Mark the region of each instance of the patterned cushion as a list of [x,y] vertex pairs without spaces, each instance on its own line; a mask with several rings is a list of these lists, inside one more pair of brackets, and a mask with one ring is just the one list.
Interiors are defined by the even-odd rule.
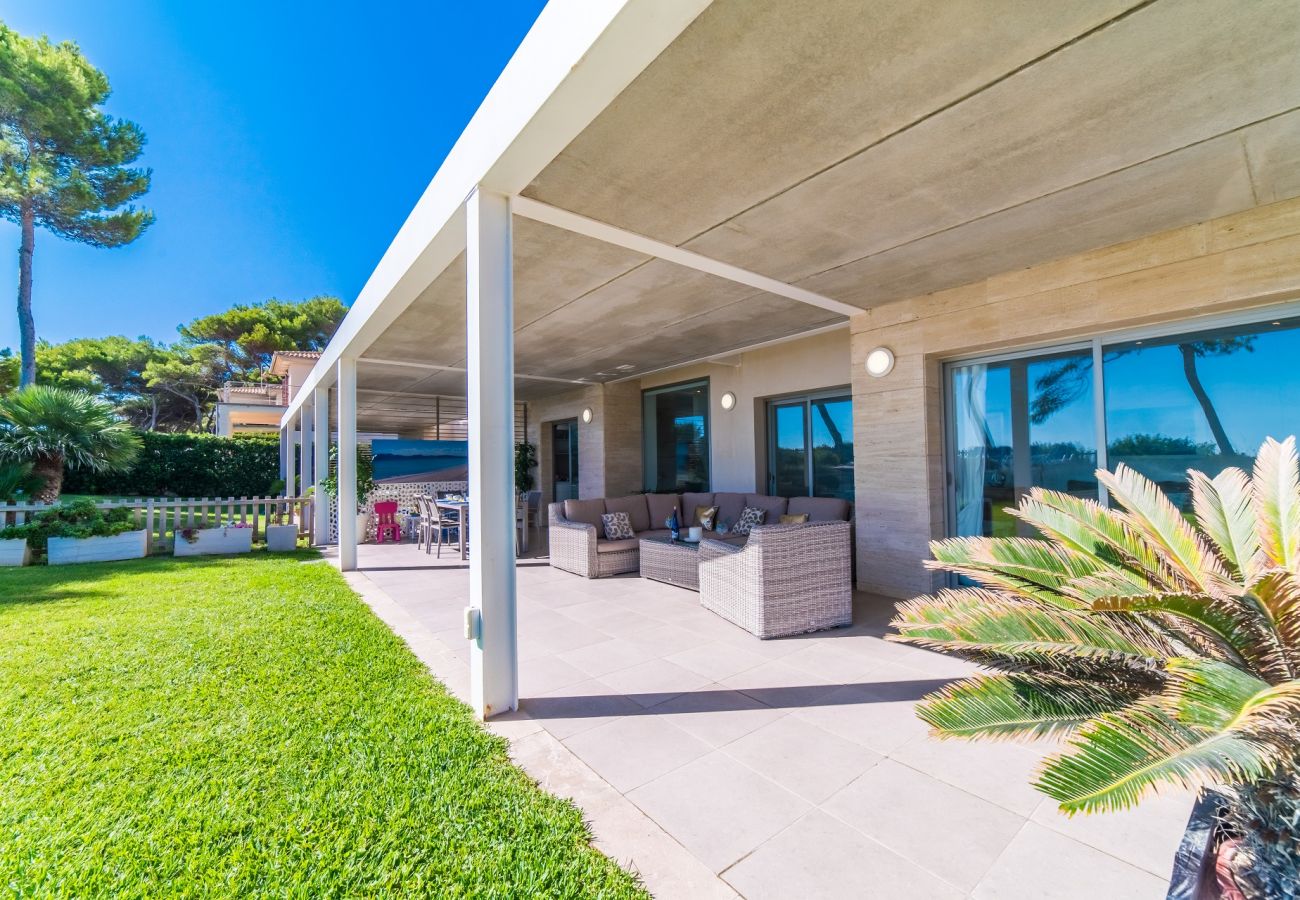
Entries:
[[784,514],[780,516],[780,524],[806,524],[809,520],[809,513],[799,513],[797,514]]
[[623,540],[630,539],[635,537],[628,513],[623,511],[603,514],[601,517],[604,528],[606,540]]
[[745,507],[741,513],[739,519],[732,528],[732,533],[739,534],[748,534],[752,528],[763,524],[766,514],[766,510],[754,507]]
[[716,523],[718,511],[718,507],[714,506],[704,507],[698,505],[695,509],[694,521],[693,524],[702,527],[707,531],[713,530]]

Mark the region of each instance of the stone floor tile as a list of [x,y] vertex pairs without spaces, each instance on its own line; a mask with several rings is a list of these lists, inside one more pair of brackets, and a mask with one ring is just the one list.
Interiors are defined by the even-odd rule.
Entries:
[[784,710],[773,709],[741,692],[730,690],[719,684],[712,683],[680,695],[645,711],[643,715],[659,717],[716,747],[727,744],[786,715]]
[[652,716],[634,716],[619,719],[565,739],[566,745],[588,765],[616,789],[624,793],[711,752],[710,745],[663,720]]
[[519,672],[519,691],[524,696],[534,696],[549,693],[569,685],[587,680],[591,675],[557,657],[543,656],[521,660]]
[[790,710],[817,705],[838,687],[820,676],[788,665],[779,660],[771,660],[763,664],[722,680],[724,686],[741,691],[774,708]]
[[1171,870],[1174,857],[1195,801],[1193,793],[1170,788],[1166,793],[1145,797],[1137,807],[1125,811],[1068,817],[1061,813],[1056,801],[1044,798],[1031,817],[1032,821],[1156,875],[1167,878]]
[[979,882],[1023,825],[1025,818],[887,758],[822,805],[823,809],[894,851],[919,864],[954,885],[968,892]]
[[640,706],[602,682],[591,678],[539,696],[521,698],[521,708],[540,722],[547,732],[558,738],[563,739],[622,717],[640,712]]
[[598,678],[612,672],[644,663],[655,658],[646,650],[622,638],[610,638],[610,639],[578,647],[560,654],[558,658],[584,672],[589,676]]
[[707,678],[664,659],[655,658],[640,664],[608,673],[600,679],[612,688],[621,692],[643,707],[653,707],[678,695],[711,683]]
[[1022,829],[975,888],[971,896],[977,900],[1095,900],[1164,900],[1168,889],[1168,875],[1162,878],[1072,840],[1046,827],[1029,821]]
[[821,803],[883,759],[879,754],[823,730],[805,720],[787,715],[723,747],[723,751],[814,804]]
[[888,754],[893,758],[909,766],[1021,815],[1029,816],[1041,803],[1045,796],[1032,786],[1040,763],[1047,750],[1029,745],[1006,742],[952,740],[941,740],[927,734],[906,743]]
[[667,657],[671,661],[715,681],[727,678],[766,663],[766,658],[746,648],[723,641],[715,641],[690,648]]
[[898,855],[823,812],[813,810],[723,873],[723,878],[748,900],[789,900],[793,898],[817,898],[821,900],[860,900],[866,898],[895,898],[911,900],[960,900],[965,894],[914,863]]
[[680,843],[716,872],[726,869],[784,828],[810,808],[806,802],[728,756],[716,751],[630,792],[628,797]]

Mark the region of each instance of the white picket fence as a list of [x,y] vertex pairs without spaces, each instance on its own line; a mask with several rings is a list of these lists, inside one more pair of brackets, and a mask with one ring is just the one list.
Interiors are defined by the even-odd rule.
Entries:
[[[136,498],[95,500],[95,506],[103,510],[126,508],[131,510],[137,527],[147,531],[149,551],[170,549],[177,531],[192,528],[216,527],[225,522],[235,522],[252,528],[254,541],[262,539],[266,525],[297,523],[300,534],[308,536],[309,542],[314,544],[312,502],[311,497],[228,497],[224,498]],[[0,503],[0,526],[24,523],[33,515],[58,505],[39,503]]]

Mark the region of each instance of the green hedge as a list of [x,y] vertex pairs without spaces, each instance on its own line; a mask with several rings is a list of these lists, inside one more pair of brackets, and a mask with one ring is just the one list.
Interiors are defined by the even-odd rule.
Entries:
[[113,474],[84,471],[65,472],[64,493],[124,496],[234,497],[264,496],[279,476],[279,445],[277,436],[244,436],[229,438],[203,434],[143,432],[143,450],[135,465],[124,473]]

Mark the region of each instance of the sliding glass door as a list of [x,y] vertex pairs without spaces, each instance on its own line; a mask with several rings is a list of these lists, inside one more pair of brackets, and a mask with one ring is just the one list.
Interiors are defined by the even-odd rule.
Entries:
[[1003,536],[1026,533],[1004,509],[1015,506],[1026,491],[1039,486],[1108,502],[1092,473],[1096,467],[1112,469],[1121,462],[1149,477],[1184,511],[1191,510],[1186,472],[1191,467],[1213,475],[1230,466],[1250,471],[1256,450],[1265,437],[1283,438],[1300,432],[1300,317],[1229,321],[1218,327],[1181,330],[1174,328],[1092,340],[1078,347],[1011,358],[997,357],[948,365],[947,370],[951,534]]
[[781,496],[812,496],[854,500],[852,403],[849,396],[837,395],[785,399],[769,403],[769,494]]
[[643,453],[645,490],[653,492],[696,492],[709,490],[708,380],[683,384],[643,391]]
[[1091,376],[1091,350],[1085,350],[990,362],[978,362],[949,368],[953,451],[952,472],[955,535],[1009,536],[1024,532],[1015,519],[1005,512],[1033,487],[1043,487],[1095,499],[1097,453]]

